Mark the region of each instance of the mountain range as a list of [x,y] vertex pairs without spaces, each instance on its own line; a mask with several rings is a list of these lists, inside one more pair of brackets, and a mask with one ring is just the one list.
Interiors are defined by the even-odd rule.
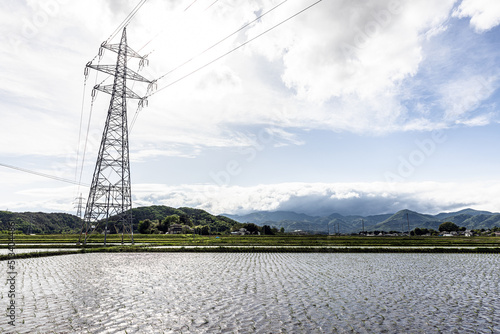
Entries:
[[[215,216],[203,210],[185,207],[179,208],[161,206],[140,207],[132,209],[134,230],[138,227],[139,221],[147,219],[154,220],[162,220],[167,216],[175,214],[180,217],[181,223],[186,222],[190,225],[208,225],[213,229],[221,232],[230,230],[236,223],[253,223],[260,226],[268,225],[279,229],[283,227],[286,232],[297,230],[308,231],[314,233],[356,233],[362,231],[408,231],[417,228],[429,228],[438,230],[440,224],[449,221],[469,229],[490,229],[496,226],[500,226],[500,214],[472,209],[465,209],[457,212],[441,213],[434,215],[424,214],[408,210],[402,210],[394,214],[385,214],[366,216],[349,215],[345,216],[337,213],[333,213],[327,216],[315,216],[289,211],[259,211],[244,215],[234,215],[226,214]],[[16,228],[26,233],[78,233],[81,228],[82,220],[76,216],[64,213],[53,213],[31,212],[17,213],[5,211],[0,211],[0,230],[7,230],[7,222],[16,221]],[[111,225],[113,219],[109,218]]]
[[333,213],[327,216],[312,216],[301,213],[297,213],[290,211],[259,211],[244,215],[236,215],[224,214],[224,216],[235,220],[241,223],[253,223],[257,225],[268,225],[280,228],[284,228],[286,232],[297,230],[307,231],[314,233],[356,233],[362,231],[406,231],[415,229],[417,227],[438,230],[440,224],[450,221],[461,227],[465,227],[468,229],[489,229],[496,226],[500,226],[500,214],[486,211],[480,211],[472,209],[466,209],[455,212],[441,213],[434,215],[424,214],[405,209],[393,214],[384,214],[368,216],[358,216],[354,215],[344,216],[337,213]]

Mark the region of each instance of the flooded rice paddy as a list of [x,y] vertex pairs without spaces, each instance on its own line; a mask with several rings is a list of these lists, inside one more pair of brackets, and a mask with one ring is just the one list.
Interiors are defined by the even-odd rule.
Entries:
[[[243,333],[500,333],[500,256],[493,254],[374,254],[232,253],[94,253],[17,260],[18,272],[16,287],[16,327],[11,327],[5,314],[0,320],[0,333]],[[7,300],[8,286],[3,283],[0,293],[4,310]],[[2,272],[6,273],[6,262],[2,261]]]

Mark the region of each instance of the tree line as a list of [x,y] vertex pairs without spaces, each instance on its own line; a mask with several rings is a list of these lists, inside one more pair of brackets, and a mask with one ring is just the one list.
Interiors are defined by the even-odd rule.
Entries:
[[171,214],[162,219],[157,219],[153,220],[149,219],[141,220],[138,225],[138,232],[142,234],[162,234],[169,233],[190,234],[192,233],[202,235],[221,235],[244,230],[246,234],[251,234],[255,235],[259,234],[266,235],[272,235],[284,232],[284,228],[278,229],[269,225],[259,226],[253,223],[245,223],[221,221],[211,221],[211,219],[193,219],[187,215]]

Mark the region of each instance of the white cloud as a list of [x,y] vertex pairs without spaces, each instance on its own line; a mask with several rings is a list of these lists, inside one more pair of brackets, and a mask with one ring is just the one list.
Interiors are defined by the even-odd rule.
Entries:
[[[262,185],[247,187],[236,186],[230,187],[220,187],[213,185],[192,185],[172,186],[143,184],[134,186],[135,206],[161,204],[177,207],[186,205],[204,209],[214,214],[227,213],[244,213],[256,210],[287,210],[317,215],[338,212],[344,214],[375,214],[395,212],[405,208],[426,213],[433,213],[470,207],[500,212],[500,206],[493,200],[500,194],[498,181],[488,182],[454,183],[434,182],[412,183],[384,183],[380,182],[366,183],[289,183]],[[481,188],[481,192],[474,191]]]
[[470,23],[476,31],[480,33],[491,29],[497,26],[500,22],[500,3],[495,0],[463,0],[458,8],[453,12],[453,16],[460,18],[470,17]]
[[441,96],[442,96],[441,102],[445,112],[445,119],[459,120],[467,113],[474,110],[486,99],[490,97],[495,90],[497,82],[496,76],[483,77],[482,75],[469,75],[462,76],[464,77],[462,78],[451,81],[445,84],[440,87]]
[[[273,59],[282,57],[285,68],[283,75],[284,84],[295,89],[300,97],[316,101],[323,101],[330,98],[354,94],[360,98],[373,97],[392,89],[401,80],[415,74],[422,57],[421,50],[421,35],[440,26],[447,17],[454,1],[416,1],[402,3],[398,1],[365,1],[362,6],[352,2],[323,2],[318,7],[288,23],[285,31],[264,36],[256,45],[255,49]],[[251,36],[255,35],[282,17],[277,14],[263,19],[264,24],[254,27]],[[305,5],[297,3],[290,7],[287,13],[294,13]]]
[[[228,51],[303,9],[312,1],[289,1],[245,30],[201,54],[219,40],[281,1],[255,0],[235,4],[219,1],[207,10],[205,2],[148,0],[127,28],[129,46],[143,53],[149,53],[150,66],[141,72],[145,77],[154,78],[176,69],[158,82],[159,88],[170,86],[149,97],[149,106],[140,112],[130,137],[131,158],[142,162],[156,157],[166,166],[170,157],[194,158],[214,148],[222,155],[258,145],[280,146],[310,144],[297,133],[317,139],[322,130],[371,135],[445,128],[459,124],[470,126],[486,125],[497,119],[496,100],[486,107],[484,102],[495,96],[498,74],[492,72],[498,58],[488,40],[476,35],[470,50],[455,41],[455,35],[463,32],[450,17],[455,1],[418,0],[414,1],[369,0],[363,1],[324,1],[229,55],[202,69],[197,70]],[[2,121],[0,161],[6,163],[19,158],[33,169],[71,179],[77,147],[83,153],[83,140],[77,145],[85,64],[96,55],[100,45],[135,5],[137,1],[53,1],[48,2],[21,2],[5,1],[0,3],[0,70],[4,79],[0,84],[0,116]],[[415,194],[392,190],[385,185],[375,188],[367,184],[284,184],[267,186],[214,188],[207,193],[206,186],[192,185],[173,187],[143,185],[133,189],[138,202],[197,206],[215,212],[291,208],[302,200],[315,209],[315,198],[327,209],[330,205],[347,210],[369,198],[376,198],[380,206],[391,210],[390,201],[424,206],[426,192],[439,194],[433,187],[446,187],[440,183],[419,189],[415,184]],[[10,187],[3,191],[3,202],[21,208],[30,205],[47,209],[71,208],[71,192],[33,192],[28,184],[9,179],[9,174],[0,174],[2,182]],[[471,25],[479,31],[491,29],[498,24],[497,3],[464,0],[454,13],[458,17],[471,17]],[[110,97],[100,92],[94,103],[84,175],[91,177]],[[108,77],[92,71],[87,81],[82,132],[84,138],[89,117],[91,87]],[[436,195],[436,206],[459,205],[460,199],[450,190],[445,196]],[[321,164],[321,157],[311,162],[296,156],[300,162],[291,167],[291,180],[302,180],[301,163]],[[469,202],[494,207],[490,198],[458,191]],[[117,56],[107,50],[100,64],[112,64]],[[144,94],[146,85],[129,83],[134,91]],[[129,122],[134,118],[136,102],[129,101]],[[201,166],[194,172],[205,173],[211,167]],[[436,40],[444,46],[426,48]],[[485,51],[491,52],[488,63],[482,57]],[[265,143],[258,135],[273,137]],[[134,71],[138,64],[131,60],[129,64]],[[440,61],[425,61],[438,56]],[[341,142],[348,150],[351,143]],[[269,160],[269,168],[276,166]]]
[[457,121],[458,124],[463,124],[467,126],[484,126],[490,124],[495,115],[492,113],[489,113],[481,115],[472,118],[461,121]]
[[[425,0],[406,2],[383,0],[368,0],[361,5],[347,1],[324,1],[240,49],[192,75],[188,74],[228,51],[310,5],[304,1],[285,3],[250,27],[201,54],[220,39],[255,18],[256,12],[268,10],[279,2],[250,1],[235,6],[217,3],[207,11],[202,3],[195,3],[186,11],[190,1],[170,3],[151,1],[143,6],[127,30],[130,47],[150,54],[150,67],[141,72],[147,77],[154,78],[176,69],[158,82],[160,88],[190,76],[151,96],[148,107],[140,112],[131,137],[135,149],[146,149],[141,155],[192,156],[202,147],[239,147],[238,133],[240,125],[270,127],[289,134],[288,144],[302,144],[301,138],[293,138],[293,128],[318,129],[376,134],[417,129],[427,130],[442,126],[441,120],[420,114],[416,119],[401,101],[401,85],[418,74],[425,55],[422,46],[425,40],[443,31],[454,2]],[[76,146],[80,114],[84,65],[96,55],[100,44],[121,21],[123,13],[134,7],[133,1],[121,2],[120,11],[111,11],[118,3],[88,2],[53,1],[59,6],[51,8],[34,1],[28,6],[6,4],[0,31],[4,32],[1,69],[6,79],[0,86],[2,94],[2,114],[8,127],[1,135],[2,142],[11,143],[0,147],[0,151],[11,154],[67,155],[68,149],[63,146]],[[94,106],[91,128],[93,134],[101,132],[109,96],[100,92]],[[90,105],[90,87],[107,77],[100,74],[97,80],[92,70],[87,85],[84,121],[84,133]],[[449,113],[459,115],[463,109],[478,106],[464,102]],[[114,63],[114,53],[106,51],[101,64]],[[145,85],[128,83],[134,90],[144,93]],[[129,101],[129,119],[134,118],[135,102]],[[24,134],[14,132],[16,125],[23,124]],[[444,119],[448,125],[455,124],[455,119]],[[9,44],[16,45],[20,51],[13,51]],[[85,14],[92,8],[96,8],[91,16]],[[184,146],[188,151],[170,149]],[[46,18],[42,21],[34,21],[37,16]],[[130,66],[135,69],[137,64],[130,60]],[[98,133],[92,140],[101,140]]]
[[[424,213],[435,214],[440,212],[458,210],[468,207],[496,212],[500,212],[500,207],[495,199],[500,196],[500,182],[493,180],[473,182],[407,182],[395,183],[379,182],[335,183],[285,183],[249,186],[218,186],[214,184],[189,184],[174,186],[162,184],[133,184],[133,207],[156,205],[165,205],[173,207],[191,207],[203,209],[213,214],[229,213],[240,214],[262,210],[267,211],[284,210],[315,215],[327,215],[335,212],[347,215],[369,215],[385,213],[394,213],[405,208]],[[76,212],[74,200],[78,194],[76,186],[46,186],[25,189],[17,191],[8,198],[1,198],[2,207],[17,211],[57,211]],[[79,192],[85,192],[88,188],[81,188]]]

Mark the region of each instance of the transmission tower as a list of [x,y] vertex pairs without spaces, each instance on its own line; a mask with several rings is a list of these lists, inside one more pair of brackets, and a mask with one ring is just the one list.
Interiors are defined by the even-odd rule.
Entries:
[[127,68],[127,61],[129,57],[140,58],[140,64],[145,64],[145,59],[127,45],[126,29],[124,27],[119,45],[103,43],[99,51],[101,57],[103,48],[118,53],[116,65],[92,65],[90,61],[86,66],[86,72],[91,68],[114,76],[114,81],[112,85],[96,85],[94,89],[110,94],[111,97],[101,142],[85,212],[79,243],[86,243],[88,238],[97,228],[100,223],[105,221],[105,231],[104,245],[106,245],[106,238],[108,231],[108,218],[114,216],[119,220],[114,223],[120,228],[116,232],[121,233],[122,245],[124,241],[124,235],[128,234],[133,245],[132,205],[129,156],[127,113],[127,99],[140,99],[140,104],[145,101],[126,86],[126,80],[142,81],[151,84],[150,80]]
[[77,212],[76,216],[80,218],[82,218],[82,210],[84,197],[83,199],[82,194],[80,194],[80,196],[76,198],[77,203],[76,201],[75,205],[76,203]]

